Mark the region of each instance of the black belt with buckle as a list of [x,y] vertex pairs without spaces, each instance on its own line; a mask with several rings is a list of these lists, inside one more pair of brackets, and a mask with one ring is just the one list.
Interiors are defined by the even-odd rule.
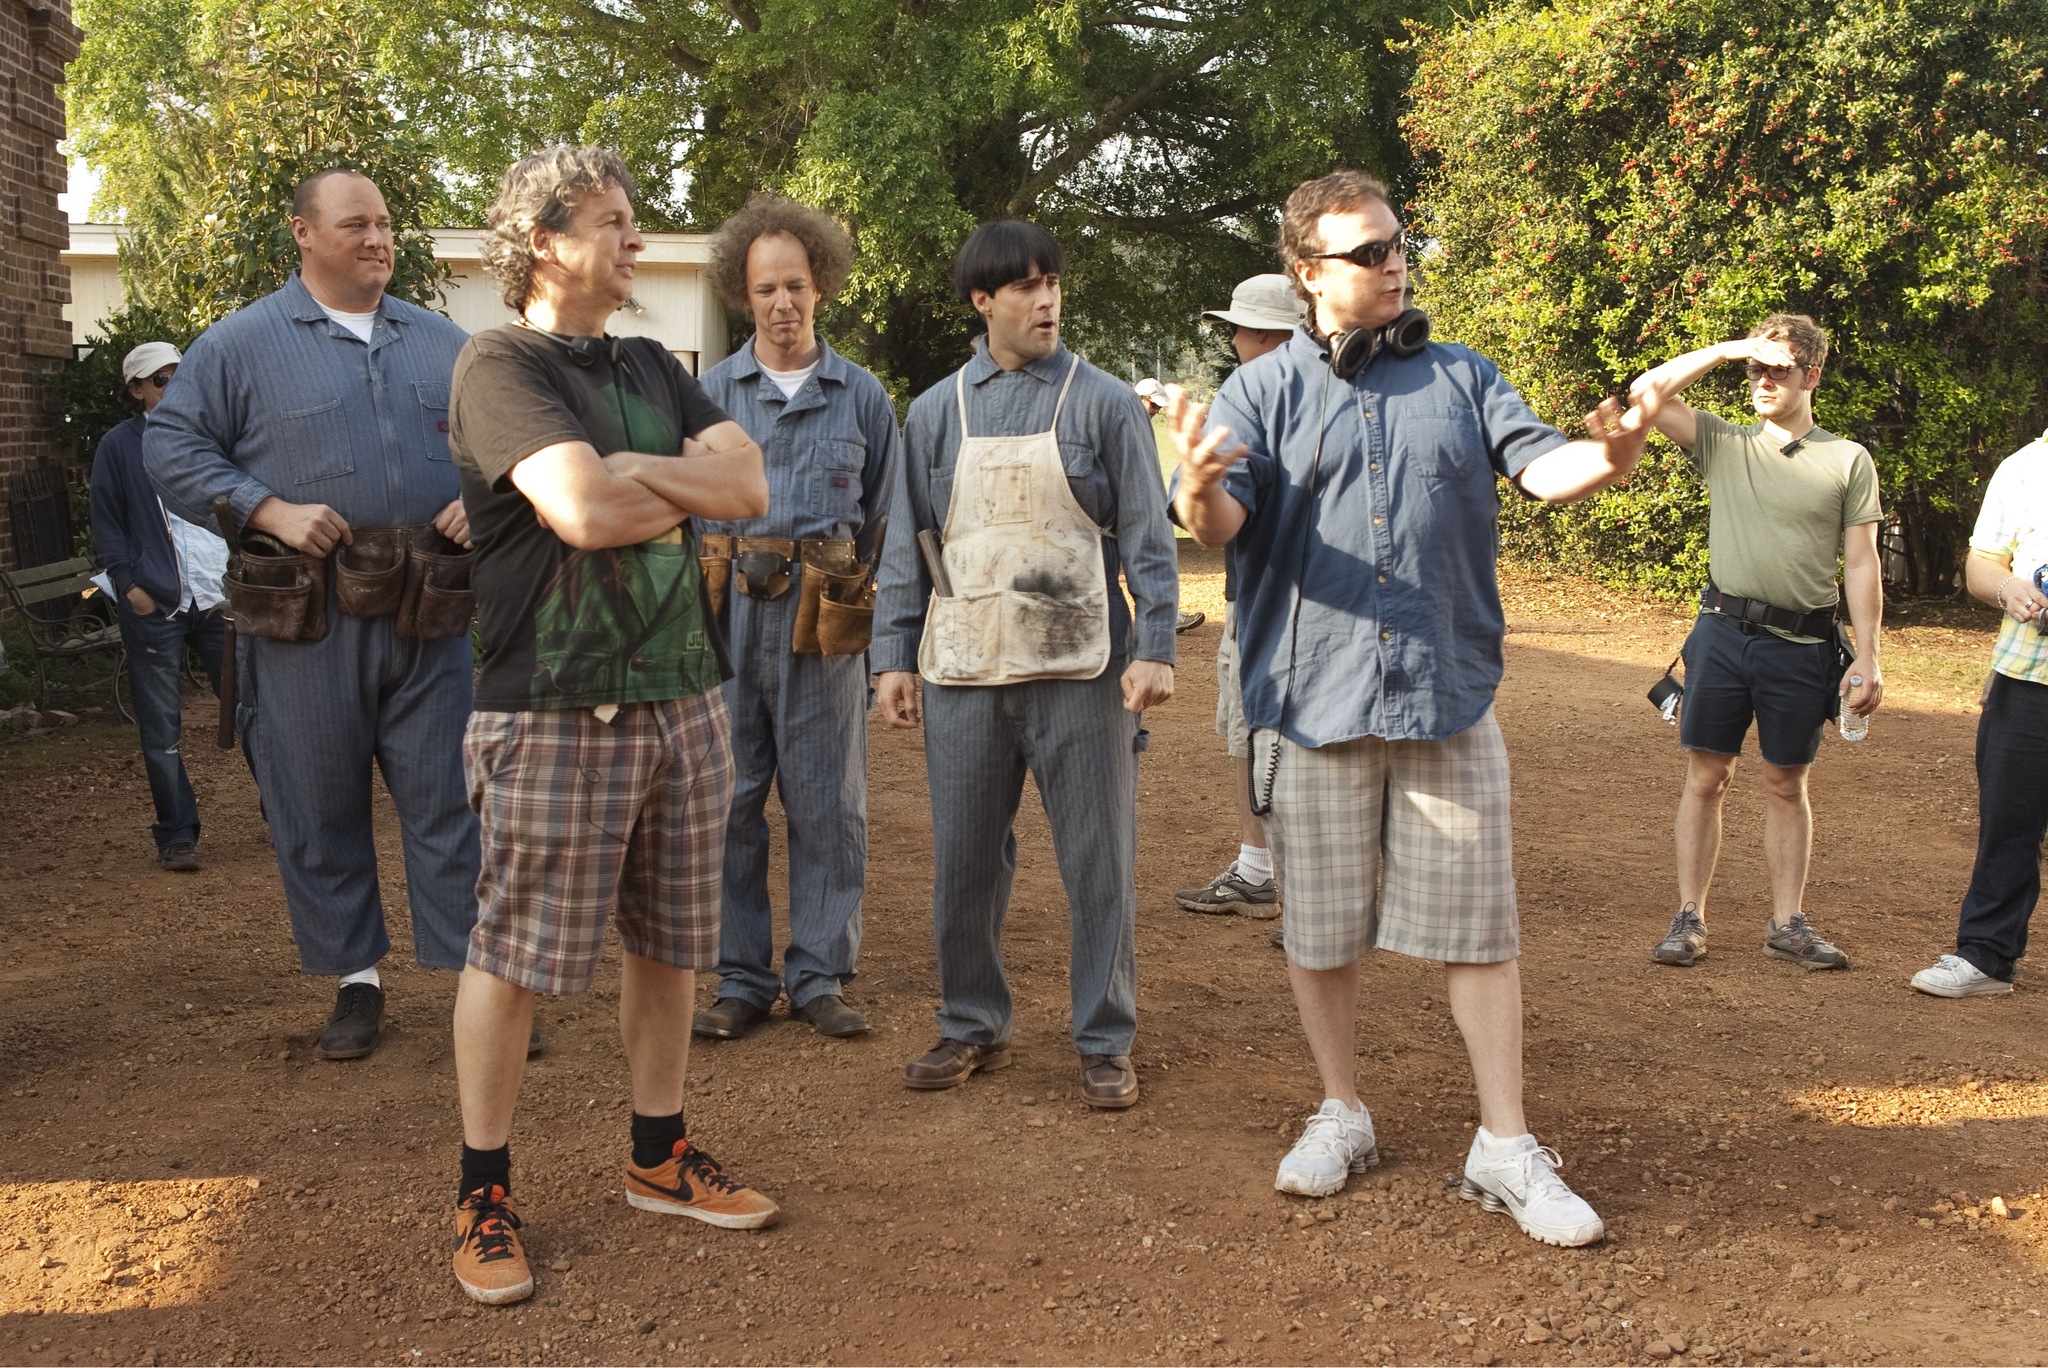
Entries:
[[1760,601],[1727,594],[1710,584],[1701,591],[1699,600],[1702,611],[1731,619],[1744,631],[1753,634],[1764,627],[1798,636],[1828,640],[1833,634],[1839,603],[1828,608],[1806,612],[1782,608]]

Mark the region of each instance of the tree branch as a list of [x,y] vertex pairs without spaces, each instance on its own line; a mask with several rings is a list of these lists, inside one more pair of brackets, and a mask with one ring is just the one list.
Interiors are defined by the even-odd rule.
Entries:
[[1125,216],[1097,209],[1096,216],[1100,222],[1120,228],[1140,232],[1171,232],[1182,228],[1193,227],[1241,214],[1266,206],[1270,202],[1252,194],[1180,213],[1148,217]]
[[1192,48],[1179,61],[1159,67],[1137,87],[1112,99],[1086,133],[1075,136],[1063,150],[1040,166],[1013,195],[1006,209],[1014,216],[1024,216],[1038,196],[1081,163],[1091,153],[1120,132],[1133,116],[1159,99],[1173,83],[1198,70],[1219,54],[1223,45],[1220,37],[1213,36]]

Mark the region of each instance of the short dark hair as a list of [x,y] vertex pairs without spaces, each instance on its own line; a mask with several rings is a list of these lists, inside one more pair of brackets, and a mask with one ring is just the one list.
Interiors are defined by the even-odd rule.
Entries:
[[854,253],[853,242],[842,227],[822,211],[779,194],[763,191],[751,195],[743,208],[719,226],[714,235],[706,275],[716,294],[733,312],[748,313],[746,267],[751,245],[761,237],[785,234],[796,239],[805,250],[817,293],[821,300],[833,297],[849,275]]
[[1362,171],[1342,169],[1299,185],[1286,200],[1279,231],[1278,251],[1283,271],[1297,294],[1306,301],[1309,297],[1296,270],[1300,262],[1330,249],[1319,233],[1319,218],[1328,213],[1362,210],[1369,202],[1377,201],[1399,216],[1385,183]]
[[1000,220],[983,223],[961,244],[953,264],[952,283],[958,296],[971,304],[975,290],[993,294],[1003,286],[1032,276],[1034,272],[1052,275],[1064,274],[1067,264],[1066,252],[1056,238],[1041,226],[1021,220]]
[[320,185],[330,178],[348,176],[369,179],[363,172],[351,167],[329,167],[316,172],[302,180],[294,190],[290,215],[295,218],[311,218],[313,209],[317,202]]

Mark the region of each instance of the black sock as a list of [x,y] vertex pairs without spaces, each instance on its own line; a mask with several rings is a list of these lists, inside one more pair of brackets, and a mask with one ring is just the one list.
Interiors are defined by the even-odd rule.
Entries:
[[473,1149],[465,1143],[462,1147],[460,1184],[458,1192],[458,1199],[495,1185],[509,1193],[510,1185],[509,1144],[486,1150]]
[[669,1116],[650,1117],[634,1112],[631,1119],[632,1163],[643,1168],[654,1168],[665,1162],[672,1156],[676,1143],[684,1139],[686,1132],[683,1111]]

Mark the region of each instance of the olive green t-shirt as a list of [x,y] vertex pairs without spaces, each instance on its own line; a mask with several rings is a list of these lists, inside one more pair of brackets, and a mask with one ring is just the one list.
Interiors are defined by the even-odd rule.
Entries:
[[[1689,454],[1708,488],[1710,507],[1709,540],[1711,580],[1725,593],[1800,612],[1828,609],[1838,601],[1837,568],[1844,529],[1882,518],[1874,461],[1863,446],[1815,427],[1787,455],[1763,431],[1763,421],[1738,427],[1710,413],[1698,410],[1695,445]],[[1779,633],[1795,641],[1816,640]]]

